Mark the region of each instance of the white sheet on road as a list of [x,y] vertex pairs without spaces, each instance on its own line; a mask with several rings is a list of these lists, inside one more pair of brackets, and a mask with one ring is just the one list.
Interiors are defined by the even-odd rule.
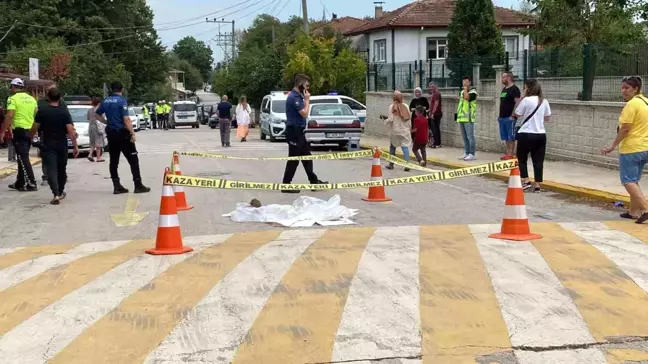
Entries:
[[291,205],[280,205],[276,204],[264,206],[257,208],[250,206],[249,203],[237,203],[236,209],[230,213],[222,215],[225,217],[231,217],[232,221],[239,222],[250,222],[277,223],[287,227],[308,227],[318,224],[322,226],[347,225],[355,223],[349,218],[357,214],[357,210],[340,205],[340,195],[335,195],[327,201],[307,196],[301,196]]

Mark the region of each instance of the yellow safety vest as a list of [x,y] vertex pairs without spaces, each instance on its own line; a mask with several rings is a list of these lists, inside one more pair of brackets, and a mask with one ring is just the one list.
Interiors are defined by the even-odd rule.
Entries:
[[457,122],[476,122],[477,102],[477,92],[475,88],[471,88],[468,93],[475,96],[475,100],[469,101],[464,99],[464,90],[461,91],[457,108]]
[[37,103],[36,99],[26,92],[18,92],[7,99],[7,110],[9,111],[14,110],[15,112],[11,126],[13,130],[17,128],[26,129],[31,129],[33,124],[37,107]]

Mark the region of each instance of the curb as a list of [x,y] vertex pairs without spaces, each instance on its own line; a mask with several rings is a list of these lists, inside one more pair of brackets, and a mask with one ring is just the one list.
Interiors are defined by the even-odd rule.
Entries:
[[[614,193],[605,191],[551,181],[546,180],[541,184],[544,190],[561,193],[604,202],[615,202],[620,201],[626,203],[630,202],[629,196]],[[428,156],[426,161],[434,165],[450,169],[456,169],[473,166],[473,165],[443,160],[432,158]],[[499,172],[483,174],[482,176],[507,182],[509,178],[509,174]],[[359,146],[363,149],[371,149],[374,147],[361,142]],[[397,149],[397,154],[401,156],[403,155],[401,151]]]
[[[17,168],[14,166],[9,166],[11,167],[7,167],[0,169],[0,179],[3,179],[17,172]],[[39,158],[30,158],[30,159],[32,166],[37,165],[41,163],[41,159]]]

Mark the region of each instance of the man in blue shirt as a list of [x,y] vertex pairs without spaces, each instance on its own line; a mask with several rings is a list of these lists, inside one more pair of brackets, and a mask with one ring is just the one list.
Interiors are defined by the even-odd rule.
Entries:
[[129,191],[120,184],[118,169],[120,154],[123,153],[130,166],[135,188],[134,193],[145,193],[150,192],[150,188],[146,187],[142,183],[139,164],[138,153],[135,145],[136,139],[131,120],[129,116],[127,99],[122,96],[123,91],[123,87],[121,83],[118,81],[111,83],[112,94],[102,101],[96,110],[96,114],[100,116],[104,114],[107,124],[105,130],[108,141],[110,161],[109,165],[110,173],[114,188],[114,194],[128,193]]
[[219,120],[219,125],[222,147],[230,147],[230,135],[232,119],[231,114],[232,104],[228,100],[228,95],[223,95],[221,102],[217,105],[217,109]]
[[[310,100],[309,85],[310,81],[308,77],[301,74],[295,76],[294,88],[289,94],[286,100],[286,129],[285,133],[289,148],[289,156],[304,156],[311,155],[310,146],[305,137],[304,130],[306,127],[306,118],[309,112]],[[291,160],[287,162],[283,179],[283,184],[291,184],[300,161]],[[327,184],[328,182],[320,181],[313,171],[313,161],[306,160],[301,162],[311,184]],[[282,190],[283,193],[299,193],[299,190]]]

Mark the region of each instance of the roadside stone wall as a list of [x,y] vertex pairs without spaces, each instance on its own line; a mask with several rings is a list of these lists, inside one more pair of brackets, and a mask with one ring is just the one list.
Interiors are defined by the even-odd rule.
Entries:
[[[606,156],[600,155],[600,148],[610,145],[615,136],[619,115],[625,103],[611,102],[554,100],[548,99],[552,110],[551,120],[545,124],[548,139],[547,154],[548,159],[572,161],[613,168],[618,166],[616,153]],[[500,101],[494,96],[479,94],[477,120],[475,127],[477,150],[497,152],[504,152],[505,146],[499,139],[499,126],[497,120]],[[365,128],[367,133],[383,136],[388,136],[388,130],[383,121],[379,119],[380,114],[386,114],[393,95],[388,92],[367,92],[367,118]],[[457,105],[458,95],[444,94],[442,107],[444,112],[441,127],[443,145],[463,147],[463,142],[457,123],[453,120]],[[410,103],[412,94],[404,94],[405,102]]]

